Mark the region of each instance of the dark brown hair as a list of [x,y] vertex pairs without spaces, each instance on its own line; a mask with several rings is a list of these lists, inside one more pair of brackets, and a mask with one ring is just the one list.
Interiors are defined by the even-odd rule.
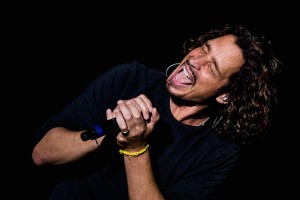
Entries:
[[227,91],[228,95],[229,103],[225,106],[218,110],[215,117],[219,124],[214,124],[214,128],[218,134],[242,143],[247,143],[251,142],[255,139],[263,137],[269,130],[272,117],[278,106],[278,79],[282,71],[283,64],[275,57],[270,41],[266,37],[256,35],[243,25],[232,25],[226,24],[215,27],[198,37],[192,38],[184,43],[184,53],[186,54],[193,49],[202,45],[208,40],[230,34],[236,36],[236,44],[242,49],[245,62],[241,69],[230,77],[228,84],[219,90],[221,92]]

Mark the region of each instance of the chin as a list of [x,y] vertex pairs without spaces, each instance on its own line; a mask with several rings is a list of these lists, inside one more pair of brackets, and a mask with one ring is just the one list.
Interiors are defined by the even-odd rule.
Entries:
[[185,96],[179,92],[180,91],[171,85],[173,84],[166,84],[166,89],[169,94],[172,98],[181,99],[183,98],[181,97]]

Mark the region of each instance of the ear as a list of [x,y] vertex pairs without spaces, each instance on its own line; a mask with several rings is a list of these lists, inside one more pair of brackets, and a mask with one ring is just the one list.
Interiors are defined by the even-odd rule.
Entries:
[[227,93],[223,93],[225,94],[222,94],[216,97],[216,101],[220,103],[221,104],[227,104],[228,102],[228,97]]

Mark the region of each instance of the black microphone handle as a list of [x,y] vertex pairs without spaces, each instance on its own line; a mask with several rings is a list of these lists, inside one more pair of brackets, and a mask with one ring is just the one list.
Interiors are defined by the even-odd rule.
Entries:
[[117,123],[116,118],[112,118],[112,119],[104,121],[99,124],[93,125],[91,129],[89,129],[81,134],[81,138],[84,142],[90,139],[92,140],[101,137],[101,136],[120,132],[120,129]]

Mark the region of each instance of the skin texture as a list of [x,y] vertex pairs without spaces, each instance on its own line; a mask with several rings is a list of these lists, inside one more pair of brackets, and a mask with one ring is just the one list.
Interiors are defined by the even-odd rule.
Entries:
[[[167,90],[172,95],[190,103],[186,105],[177,103],[170,99],[171,112],[177,120],[190,125],[196,125],[205,120],[209,116],[195,115],[210,106],[202,102],[208,98],[214,96],[215,91],[227,83],[229,76],[240,68],[243,63],[243,57],[241,51],[238,46],[234,43],[235,39],[233,35],[227,35],[216,39],[210,40],[204,45],[189,52],[183,59],[181,63],[173,73],[169,77],[166,83]],[[116,118],[121,131],[129,130],[129,135],[125,136],[119,133],[117,137],[117,142],[120,147],[126,151],[131,152],[139,151],[145,147],[147,143],[147,139],[160,117],[156,109],[145,95],[142,94],[137,97],[129,100],[120,100],[114,110],[107,109],[107,119]],[[75,133],[66,129],[61,127],[57,127],[50,130],[36,146],[33,151],[32,156],[33,160],[37,165],[52,164],[62,164],[70,162],[80,158],[92,151],[98,148],[94,141],[81,142],[80,135],[81,131]],[[156,184],[152,173],[150,157],[148,151],[137,157],[124,156],[124,160],[128,184],[129,196],[131,200],[138,199],[164,199]],[[177,80],[177,75],[183,71],[184,67],[192,81],[184,84]],[[223,94],[216,97],[217,102],[224,103],[220,99]],[[97,139],[100,145],[105,136]]]
[[[187,105],[183,104],[178,104],[171,99],[170,102],[171,110],[174,116],[177,120],[189,125],[195,125],[204,121],[207,116],[202,119],[194,119],[193,116],[209,106],[204,101],[214,96],[216,91],[227,83],[231,74],[239,70],[243,63],[244,62],[241,50],[235,43],[235,39],[233,35],[228,35],[211,40],[202,46],[192,50],[185,56],[181,63],[167,79],[167,89],[170,94],[179,98],[192,104]],[[182,67],[185,67],[187,72],[193,81],[189,84],[182,84],[176,80],[177,74],[183,71]],[[216,99],[219,103],[228,103],[223,101],[221,97],[227,96],[225,93],[217,96]]]
[[[170,76],[167,81],[167,88],[170,94],[177,96],[186,101],[190,101],[195,102],[190,106],[176,104],[170,99],[171,112],[177,120],[190,125],[196,125],[205,120],[207,117],[200,119],[194,118],[195,114],[200,112],[209,106],[200,103],[214,95],[215,91],[227,83],[228,77],[242,66],[243,62],[243,57],[241,51],[238,46],[234,43],[235,39],[233,35],[228,35],[209,41],[202,47],[193,50],[185,56],[181,63]],[[124,121],[126,121],[127,127],[131,135],[124,137],[121,133],[117,138],[119,144],[121,144],[122,148],[129,151],[140,151],[146,144],[145,140],[148,136],[159,118],[159,114],[157,113],[156,109],[152,107],[151,102],[143,95],[125,102],[121,101],[118,104],[118,108],[114,110],[113,116],[117,116],[117,121],[122,125],[121,129],[126,130]],[[148,151],[144,154],[137,157],[132,157],[124,156],[124,160],[128,183],[129,196],[131,200],[138,199],[164,199],[156,184],[152,173],[150,157]],[[188,72],[194,81],[188,84],[183,84],[177,81],[176,75],[182,71],[182,67],[186,67]],[[145,124],[145,120],[149,118],[151,112],[153,114],[149,123]],[[220,96],[215,100],[220,101]]]
[[[245,34],[239,29],[235,30],[241,37],[228,33],[232,29],[228,28],[218,36],[214,35],[220,33],[212,31],[207,34],[207,40],[199,37],[187,50],[186,54],[178,66],[168,77],[166,81],[166,89],[170,95],[170,109],[175,119],[186,125],[196,126],[211,117],[211,111],[216,105],[233,109],[226,113],[235,114],[234,118],[228,115],[221,127],[221,132],[238,132],[243,129],[246,134],[249,125],[242,120],[254,121],[251,119],[258,117],[252,114],[257,113],[267,119],[269,112],[270,98],[275,92],[272,85],[264,84],[259,84],[260,94],[263,94],[261,99],[255,101],[258,95],[252,95],[251,91],[256,94],[258,90],[246,90],[245,88],[255,86],[259,83],[268,83],[269,73],[267,64],[271,63],[275,74],[277,63],[271,54],[269,57],[271,61],[267,60],[260,70],[266,74],[259,73],[259,76],[249,76],[249,72],[244,73],[250,77],[257,77],[257,79],[244,85],[240,83],[238,78],[232,80],[232,76],[247,68],[252,69],[252,65],[263,61],[254,59],[249,62],[250,56],[255,55],[265,55],[260,42],[252,41],[248,37],[247,44],[243,41]],[[160,120],[160,115],[147,96],[141,94],[133,99],[120,99],[115,108],[106,110],[107,120],[115,117],[121,130],[116,139],[117,144],[124,150],[130,152],[137,152],[144,149],[155,125]],[[51,164],[55,165],[68,163],[81,158],[98,148],[97,144],[92,140],[83,142],[80,138],[81,131],[74,132],[62,127],[57,127],[48,131],[34,148],[32,154],[32,159],[36,165]],[[148,151],[138,156],[123,156],[128,184],[129,199],[133,200],[140,199],[146,200],[151,199],[160,200],[164,198],[155,181],[151,167],[149,152]],[[247,91],[247,96],[239,99],[241,91]],[[100,146],[105,135],[96,139]],[[125,136],[120,133],[129,130],[129,135]],[[243,51],[238,43],[239,38],[243,47]],[[266,102],[265,107],[258,101],[262,99],[262,103]],[[236,130],[228,131],[232,129],[232,123]],[[257,128],[256,124],[252,123],[252,127]],[[232,88],[238,88],[236,93]],[[246,112],[240,114],[239,110]],[[263,129],[265,124],[259,126]],[[243,106],[247,108],[239,109]],[[236,122],[231,121],[236,118]],[[240,128],[240,124],[245,127]]]

